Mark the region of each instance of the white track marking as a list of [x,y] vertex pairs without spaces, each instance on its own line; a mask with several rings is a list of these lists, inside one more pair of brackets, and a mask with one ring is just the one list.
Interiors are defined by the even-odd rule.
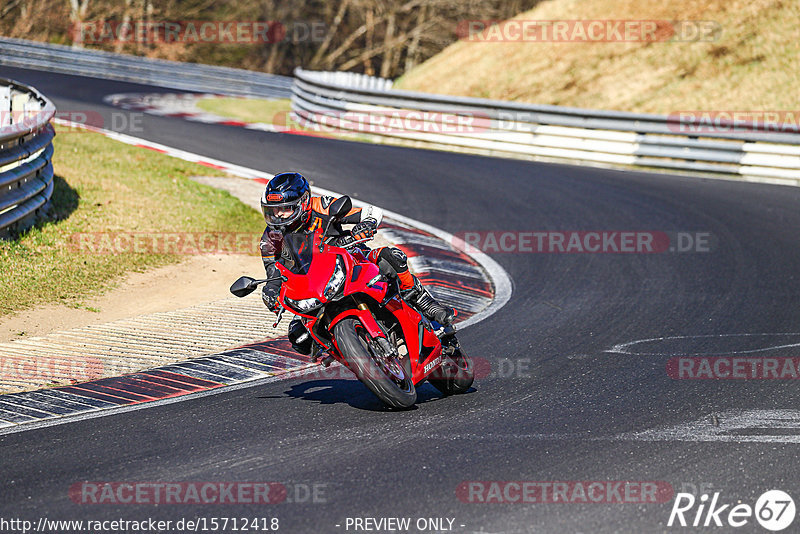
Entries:
[[800,339],[797,343],[793,343],[769,346],[756,349],[738,350],[724,350],[701,353],[672,351],[666,352],[638,352],[630,350],[633,346],[640,344],[673,340],[690,339],[714,339],[742,337],[749,338],[787,336],[795,336],[800,337],[800,333],[755,333],[733,334],[718,334],[675,336],[659,337],[632,341],[616,345],[609,349],[602,352],[630,355],[653,356],[697,356],[717,354],[748,354],[795,347],[800,347]]
[[[266,377],[262,376],[256,376],[238,383],[227,385],[221,387],[188,394],[182,396],[145,402],[133,405],[127,405],[114,408],[104,408],[89,412],[85,412],[25,423],[7,427],[0,427],[0,436],[13,433],[48,427],[102,417],[185,401],[256,386],[283,380],[283,374]],[[314,372],[314,368],[292,370],[293,377],[300,376],[305,372]],[[314,363],[307,365],[317,367]]]
[[694,421],[637,432],[618,434],[612,440],[655,441],[729,442],[742,443],[789,443],[800,444],[800,410],[778,409],[731,410],[712,414]]

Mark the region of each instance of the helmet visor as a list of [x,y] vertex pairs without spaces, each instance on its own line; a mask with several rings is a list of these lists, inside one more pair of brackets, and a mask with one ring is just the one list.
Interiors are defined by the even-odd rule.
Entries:
[[298,220],[301,216],[304,210],[304,204],[307,199],[307,195],[303,195],[300,199],[281,203],[262,205],[262,209],[266,223],[269,225],[280,229],[289,226]]

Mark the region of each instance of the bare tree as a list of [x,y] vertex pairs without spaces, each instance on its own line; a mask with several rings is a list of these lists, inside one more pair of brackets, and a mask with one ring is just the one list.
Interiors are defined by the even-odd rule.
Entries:
[[429,6],[427,3],[420,8],[417,22],[412,31],[412,38],[407,49],[404,71],[409,71],[419,62],[420,41],[423,29],[425,25]]
[[[505,19],[531,8],[542,0],[307,0],[301,1],[277,0],[0,0],[0,34],[74,44],[148,56],[225,65],[285,74],[290,74],[295,67],[332,70],[350,70],[389,77],[396,77],[434,55],[459,38],[457,31],[459,23],[471,19]],[[290,29],[294,23],[323,23],[327,31],[321,38],[288,36],[283,41],[271,43],[207,43],[121,42],[81,43],[81,32],[72,32],[73,27],[92,18],[115,25],[137,21],[197,20],[226,21],[278,21]]]
[[90,2],[90,0],[69,0],[70,12],[70,20],[73,26],[73,29],[77,28],[79,30],[74,32],[79,38],[74,44],[79,47],[84,46],[81,38],[83,34],[80,30],[79,26],[84,22]]

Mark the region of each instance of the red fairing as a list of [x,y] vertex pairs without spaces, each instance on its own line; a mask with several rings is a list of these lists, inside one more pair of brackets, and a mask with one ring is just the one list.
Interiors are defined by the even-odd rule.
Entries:
[[[366,285],[381,274],[378,266],[368,260],[359,252],[355,253],[363,259],[357,260],[355,256],[344,249],[331,246],[331,250],[343,250],[347,273],[344,294],[365,293],[380,303],[385,296],[388,286],[384,283],[380,283],[370,287]],[[353,270],[357,264],[362,267],[355,281],[351,281]]]
[[[382,303],[389,290],[389,285],[384,281],[375,281],[381,275],[378,266],[370,261],[357,249],[351,252],[343,248],[325,245],[322,252],[319,251],[319,235],[313,241],[309,240],[303,249],[306,256],[311,255],[312,259],[305,274],[299,274],[291,271],[279,261],[276,266],[285,278],[280,293],[280,301],[291,311],[306,318],[306,327],[320,344],[327,345],[313,331],[320,310],[328,301],[324,294],[326,287],[334,274],[338,257],[342,257],[345,272],[344,287],[338,293],[338,297],[355,295],[360,305],[342,311],[332,318],[327,330],[332,333],[334,326],[346,318],[351,317],[358,320],[372,338],[388,337],[377,321],[368,299],[358,298],[358,295],[367,295],[375,302]],[[430,373],[442,364],[442,345],[438,337],[427,325],[420,315],[400,298],[396,296],[385,303],[385,309],[395,317],[400,325],[410,360],[412,382],[419,385]],[[296,301],[316,298],[321,304],[313,309],[302,313],[286,302],[287,298]],[[339,352],[338,343],[334,340],[334,356],[346,365]]]
[[324,297],[324,290],[333,271],[336,263],[336,254],[314,254],[314,259],[307,275],[294,274],[280,263],[276,263],[279,271],[287,280],[282,284],[280,296],[282,302],[286,297],[296,300],[302,300],[308,298],[316,298],[323,302],[328,302]]
[[[299,275],[293,273],[280,263],[276,264],[281,274],[288,279],[282,284],[280,296],[281,302],[287,297],[296,301],[308,298],[316,298],[324,303],[328,302],[324,295],[324,290],[335,268],[337,257],[343,257],[346,272],[344,294],[365,293],[380,302],[386,293],[387,287],[385,283],[377,284],[372,287],[367,287],[368,283],[380,274],[379,267],[368,260],[357,261],[355,257],[344,248],[331,246],[326,244],[321,254],[314,250],[314,259],[307,275]],[[355,281],[351,280],[353,270],[356,264],[361,265],[361,272]],[[316,317],[316,311],[312,314],[299,314],[311,318]]]
[[335,317],[331,322],[331,329],[344,318],[351,317],[357,318],[368,332],[373,338],[387,337],[376,321],[370,310],[362,310],[357,308],[346,310]]

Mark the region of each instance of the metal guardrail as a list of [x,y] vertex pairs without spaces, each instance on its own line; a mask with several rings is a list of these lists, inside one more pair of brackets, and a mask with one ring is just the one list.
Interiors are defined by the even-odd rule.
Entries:
[[55,132],[50,122],[56,110],[53,104],[36,90],[15,81],[0,78],[0,236],[5,237],[13,230],[18,230],[32,223],[37,215],[46,210],[52,196],[54,172],[51,160],[53,152],[52,142]]
[[292,78],[240,69],[146,58],[95,50],[0,37],[0,65],[125,81],[175,89],[241,96],[267,98],[290,98]]
[[[800,134],[763,131],[736,131],[732,124],[729,132],[725,128],[707,129],[703,123],[678,123],[672,118],[660,115],[524,104],[511,102],[393,90],[389,81],[362,76],[342,76],[338,73],[313,72],[296,69],[292,92],[292,110],[296,119],[306,126],[415,141],[434,148],[445,148],[492,155],[553,158],[590,162],[741,175],[753,180],[800,183]],[[392,127],[391,118],[407,123],[405,127]]]

